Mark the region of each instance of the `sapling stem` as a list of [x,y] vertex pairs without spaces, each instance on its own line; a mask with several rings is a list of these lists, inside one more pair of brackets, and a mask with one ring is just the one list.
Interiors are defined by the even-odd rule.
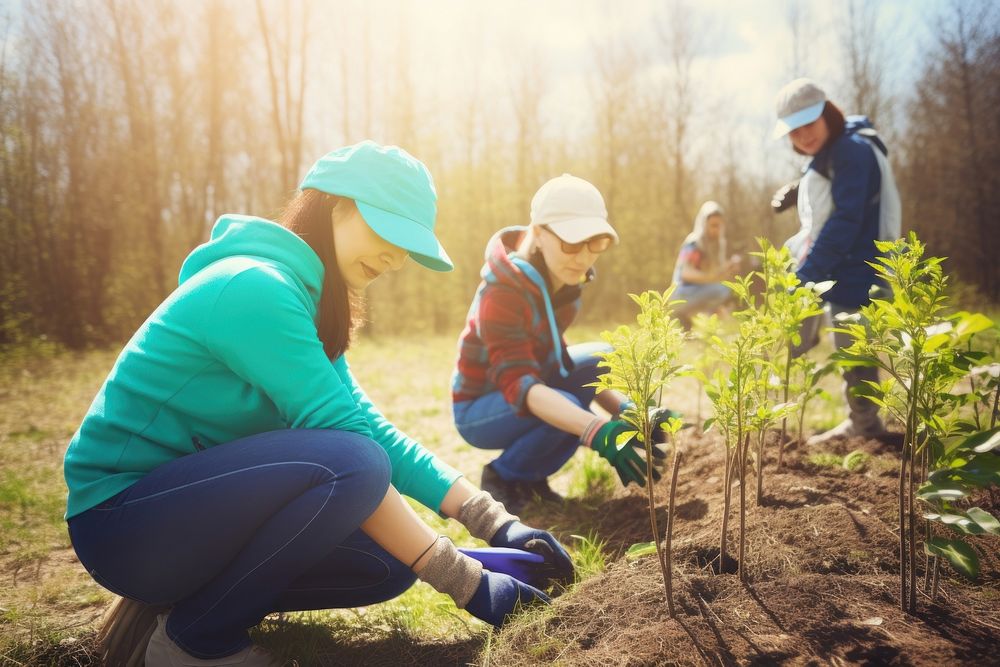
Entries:
[[991,416],[990,429],[994,428],[1000,415],[1000,382],[998,382],[997,390],[995,391]]
[[674,523],[676,490],[681,457],[681,452],[674,441],[674,457],[671,476],[666,535],[666,565],[665,563],[668,611],[670,618],[676,617],[672,598],[672,535]]
[[934,568],[931,595],[931,600],[936,601],[939,585],[940,557],[938,556],[934,556],[933,563]]
[[[789,399],[789,389],[792,361],[792,351],[790,341],[786,341],[787,353],[784,374],[783,389],[783,403],[787,403]],[[782,466],[787,430],[787,416],[782,417],[781,433],[779,441],[779,447],[776,466],[776,470],[780,470]],[[800,406],[800,410],[804,411],[804,406]],[[801,420],[800,422],[800,435],[801,433]]]
[[665,547],[661,547],[659,539],[658,523],[655,512],[655,505],[653,471],[653,464],[650,423],[647,416],[644,423],[645,438],[644,445],[646,452],[646,489],[652,537],[657,553],[657,561],[660,566],[666,600],[670,617],[674,617],[671,590],[671,584],[669,568],[668,564],[670,560],[669,550],[670,552],[669,538]]
[[745,558],[745,542],[746,530],[745,526],[746,512],[746,452],[749,446],[750,434],[746,433],[740,454],[740,524],[739,551],[739,559],[738,570],[740,581],[746,583]]
[[906,562],[906,475],[910,436],[912,425],[912,414],[908,416],[901,458],[898,485],[898,512],[899,546],[900,579],[899,581],[900,607],[903,612],[907,611]]
[[735,463],[738,446],[734,448],[729,446],[726,442],[726,462],[724,476],[724,510],[722,520],[720,543],[719,562],[719,573],[723,574],[726,558],[727,534],[731,503],[731,491],[733,467]]
[[[979,400],[973,400],[973,408],[976,428],[977,432],[982,430],[981,420],[980,415]],[[970,373],[968,380],[970,387],[970,391],[975,397],[976,391],[976,384],[974,375]],[[971,341],[970,343],[970,349],[971,347]]]
[[764,448],[764,443],[766,436],[766,430],[761,430],[757,435],[758,444],[757,451],[756,489],[755,500],[757,506],[761,506],[763,498],[762,483],[763,476]]
[[913,420],[914,428],[910,442],[909,475],[907,490],[907,496],[909,508],[908,532],[909,548],[909,591],[910,595],[908,609],[911,614],[916,612],[916,513],[914,493],[915,468],[917,453],[916,449],[917,439],[916,426],[920,384],[922,379],[920,375],[922,360],[917,352],[914,362],[913,395]]

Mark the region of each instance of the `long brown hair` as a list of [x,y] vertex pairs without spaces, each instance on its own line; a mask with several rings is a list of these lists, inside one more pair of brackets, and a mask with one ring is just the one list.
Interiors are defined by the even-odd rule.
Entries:
[[332,212],[340,198],[312,189],[305,189],[289,202],[279,216],[278,223],[300,236],[318,256],[325,268],[318,311],[317,332],[329,359],[337,359],[349,348],[353,335],[363,322],[363,301],[360,295],[353,292],[342,278],[337,263],[332,222]]

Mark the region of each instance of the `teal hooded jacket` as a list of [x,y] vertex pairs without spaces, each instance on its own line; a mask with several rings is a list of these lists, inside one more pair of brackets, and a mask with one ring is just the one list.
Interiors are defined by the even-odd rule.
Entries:
[[259,433],[282,429],[332,429],[364,434],[386,449],[392,465],[392,483],[397,489],[435,511],[459,474],[415,441],[396,429],[373,405],[353,377],[344,356],[331,361],[325,354],[315,324],[324,271],[320,258],[299,236],[274,222],[248,216],[230,215],[219,218],[209,241],[192,251],[181,268],[178,287],[145,321],[124,348],[69,445],[63,466],[68,490],[67,519],[119,493],[158,466],[198,450]]

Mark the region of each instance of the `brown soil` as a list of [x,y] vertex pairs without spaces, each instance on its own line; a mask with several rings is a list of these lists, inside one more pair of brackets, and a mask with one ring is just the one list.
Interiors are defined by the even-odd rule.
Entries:
[[[983,568],[979,583],[971,585],[943,565],[941,588],[935,603],[923,594],[924,555],[918,553],[918,614],[908,615],[899,610],[897,518],[898,435],[882,441],[857,439],[824,444],[823,451],[842,455],[859,448],[874,456],[860,473],[810,463],[803,448],[787,447],[784,470],[775,472],[774,445],[765,457],[764,498],[760,506],[754,501],[755,479],[747,487],[746,585],[737,578],[739,485],[734,485],[725,571],[718,575],[722,500],[723,446],[712,436],[686,436],[681,445],[685,457],[678,483],[674,547],[676,619],[668,619],[661,573],[654,556],[631,561],[619,557],[632,543],[650,540],[650,527],[644,489],[629,488],[597,506],[574,500],[557,510],[534,505],[524,516],[529,523],[560,526],[562,534],[595,532],[605,539],[614,560],[605,571],[554,602],[551,616],[505,630],[490,651],[490,664],[641,665],[698,664],[721,665],[884,665],[1000,664],[997,638],[1000,634],[1000,538],[973,537]],[[664,530],[668,486],[664,479],[655,487],[661,538]],[[996,513],[990,494],[984,494],[979,505]]]

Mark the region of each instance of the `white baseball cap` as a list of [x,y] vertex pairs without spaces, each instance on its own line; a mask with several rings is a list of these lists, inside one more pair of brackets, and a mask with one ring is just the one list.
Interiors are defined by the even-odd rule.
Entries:
[[784,86],[777,94],[775,104],[778,119],[773,131],[773,138],[777,139],[798,128],[813,122],[819,118],[827,100],[825,92],[813,81],[807,78],[800,78],[792,81]]
[[531,204],[531,224],[546,227],[567,243],[578,243],[599,235],[609,235],[617,245],[619,241],[618,235],[607,219],[607,211],[603,197],[595,186],[583,179],[565,173],[542,184],[533,198]]

